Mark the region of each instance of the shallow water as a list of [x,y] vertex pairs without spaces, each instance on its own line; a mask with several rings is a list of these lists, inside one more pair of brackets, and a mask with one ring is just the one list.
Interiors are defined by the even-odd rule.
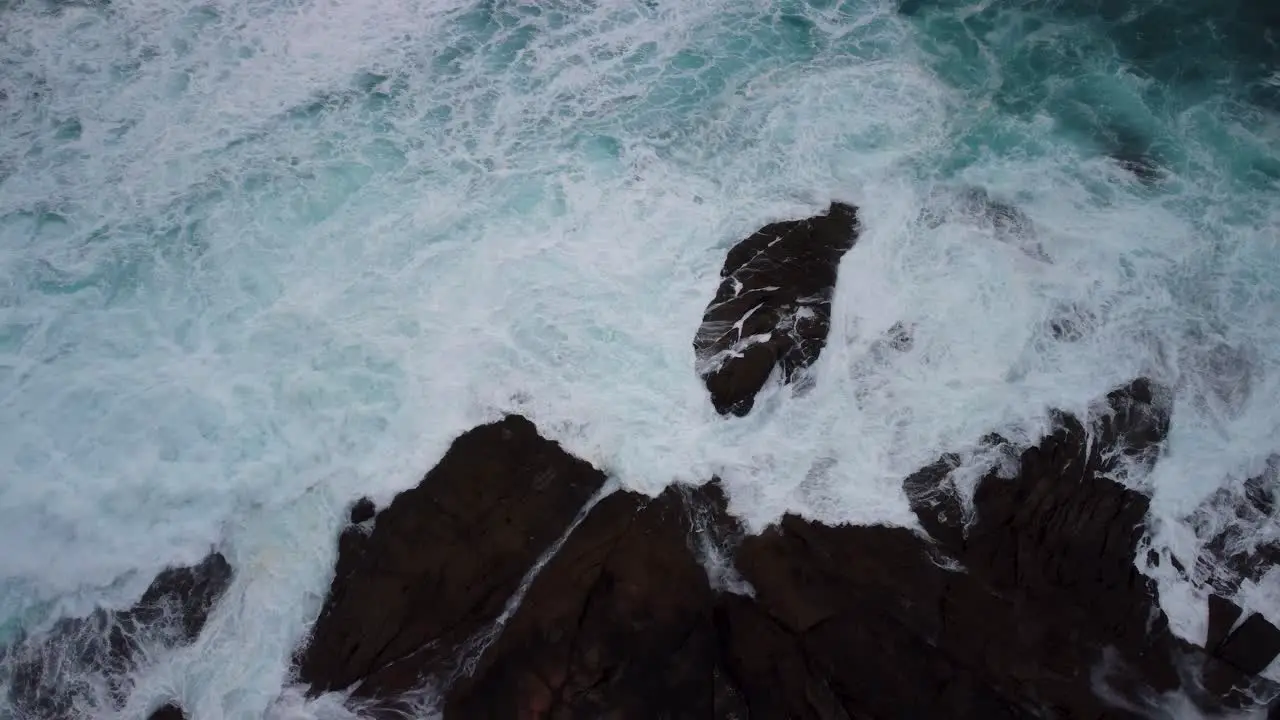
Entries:
[[[526,1],[134,0],[55,2],[0,0],[0,548],[0,634],[12,635],[101,603],[128,605],[162,565],[198,560],[212,543],[224,546],[239,576],[200,641],[147,669],[123,717],[177,694],[196,718],[335,716],[332,700],[306,704],[287,692],[289,654],[320,605],[343,506],[362,493],[384,501],[417,481],[461,430],[514,410],[630,488],[655,493],[670,482],[724,477],[735,510],[759,526],[788,510],[833,522],[912,523],[900,479],[945,451],[964,452],[988,431],[1034,442],[1055,407],[1075,412],[1140,373],[1175,389],[1171,437],[1151,476],[1125,479],[1153,492],[1153,546],[1190,566],[1209,529],[1191,514],[1220,487],[1236,488],[1280,450],[1280,201],[1280,19],[1251,2],[977,2],[561,0]],[[842,263],[829,346],[813,370],[814,392],[770,389],[746,419],[717,417],[694,373],[692,340],[728,246],[764,222],[820,211],[833,197],[858,204],[864,233]],[[1162,576],[1162,603],[1185,636],[1201,634],[1201,590]],[[1243,589],[1240,600],[1280,622],[1280,574]],[[896,322],[914,328],[911,350],[886,356],[874,344]],[[1022,213],[1014,228],[994,220],[975,188]],[[1063,317],[1075,319],[1074,342],[1054,337]],[[1250,537],[1275,537],[1274,519],[1262,518]]]

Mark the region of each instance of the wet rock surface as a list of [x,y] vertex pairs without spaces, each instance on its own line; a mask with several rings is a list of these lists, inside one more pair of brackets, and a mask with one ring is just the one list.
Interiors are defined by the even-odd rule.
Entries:
[[532,423],[515,415],[472,430],[457,439],[437,466],[416,487],[398,495],[389,506],[371,516],[372,506],[364,500],[351,509],[354,523],[341,534],[334,580],[309,642],[299,661],[299,677],[317,690],[342,690],[354,685],[357,696],[389,696],[418,685],[423,677],[451,672],[457,650],[496,619],[535,561],[562,535],[582,507],[602,486],[606,477],[590,465],[564,452],[557,444],[539,436]]
[[[437,689],[445,718],[869,718],[894,717],[1005,718],[1140,718],[1159,705],[1161,692],[1183,691],[1204,710],[1245,705],[1275,689],[1255,676],[1269,662],[1280,633],[1259,615],[1228,623],[1229,608],[1217,607],[1213,625],[1221,637],[1207,651],[1176,640],[1159,608],[1152,584],[1133,567],[1148,510],[1146,497],[1107,478],[1121,459],[1147,463],[1168,429],[1159,389],[1141,380],[1108,395],[1084,421],[1062,414],[1057,430],[1018,456],[1016,477],[983,476],[967,518],[947,486],[954,463],[946,457],[904,484],[926,532],[884,527],[827,526],[789,515],[760,535],[744,535],[727,512],[718,485],[669,488],[655,499],[620,490],[588,505],[604,478],[515,417],[464,435],[418,490],[444,496],[481,485],[490,496],[519,498],[500,511],[468,511],[454,502],[393,504],[374,517],[372,534],[343,544],[339,579],[305,657],[333,657],[310,668],[339,668],[346,673],[315,688],[332,690],[356,683],[356,693],[386,700],[425,684]],[[373,570],[402,578],[416,578],[375,538],[394,529],[405,554],[466,565],[450,579],[436,570],[412,603],[390,601],[366,588],[385,588]],[[541,493],[560,483],[557,500],[535,502],[522,491],[547,467],[562,468]],[[456,463],[494,442],[484,484]],[[363,650],[366,641],[397,646],[388,663]],[[533,540],[527,548],[509,545],[508,527]]]
[[722,282],[708,307],[694,341],[701,374],[717,412],[742,416],[751,410],[756,395],[777,368],[784,382],[791,382],[798,373],[816,360],[826,342],[830,319],[830,306],[840,260],[856,241],[857,217],[854,206],[833,202],[825,215],[767,225],[730,249],[721,273]]
[[47,634],[34,636],[6,651],[6,664],[12,667],[10,697],[13,706],[28,718],[72,718],[93,716],[108,708],[121,708],[131,691],[129,676],[143,660],[142,653],[189,644],[198,636],[214,606],[231,581],[232,569],[222,555],[214,551],[197,565],[167,569],[160,573],[133,607],[120,611],[99,610],[89,617],[60,620]]

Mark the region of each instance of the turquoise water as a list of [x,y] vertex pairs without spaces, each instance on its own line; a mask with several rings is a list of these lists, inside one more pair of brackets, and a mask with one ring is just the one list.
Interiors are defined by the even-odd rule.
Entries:
[[[158,568],[223,546],[239,572],[231,594],[196,647],[163,656],[141,674],[124,718],[175,693],[197,717],[343,717],[336,699],[304,703],[289,685],[288,659],[325,591],[341,508],[360,493],[384,499],[416,482],[459,431],[512,410],[633,488],[654,493],[672,481],[725,477],[735,510],[759,526],[790,510],[830,521],[910,523],[900,478],[946,451],[964,452],[989,431],[1033,441],[1054,406],[1078,412],[1113,386],[1144,372],[1173,387],[1175,411],[1168,450],[1150,476],[1124,478],[1153,492],[1152,546],[1188,565],[1208,535],[1235,516],[1194,511],[1218,488],[1235,489],[1280,450],[1280,247],[1280,58],[1277,11],[1241,2],[664,2],[652,0],[361,3],[314,0],[43,2],[0,2],[0,548],[0,634],[35,628],[97,604],[129,604]],[[774,387],[745,419],[716,417],[693,371],[692,339],[729,244],[767,221],[821,210],[834,197],[859,204],[865,233],[843,262],[830,344],[814,371],[817,390],[800,398]],[[1184,635],[1200,634],[1204,585],[1161,576],[1162,602]],[[1244,586],[1239,600],[1280,620],[1280,576]],[[874,354],[871,344],[897,321],[916,327],[914,349],[891,359]],[[974,188],[1026,217],[1019,232],[996,227]],[[1081,339],[1067,343],[1052,331],[1063,317],[1075,318]],[[1277,535],[1269,517],[1249,529],[1259,539]]]

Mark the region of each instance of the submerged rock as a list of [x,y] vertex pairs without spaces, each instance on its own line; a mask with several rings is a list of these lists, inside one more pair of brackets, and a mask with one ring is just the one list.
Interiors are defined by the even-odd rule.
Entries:
[[135,605],[126,611],[99,610],[89,617],[60,620],[49,633],[32,637],[8,651],[11,670],[10,703],[28,718],[67,718],[95,715],[94,708],[123,706],[131,689],[129,676],[138,666],[143,652],[189,644],[199,635],[213,607],[231,581],[232,569],[220,553],[213,552],[197,565],[166,569],[158,575]]
[[983,187],[976,186],[944,187],[933,192],[921,214],[921,221],[928,229],[936,229],[950,222],[973,224],[988,230],[995,239],[1019,250],[1028,257],[1037,261],[1048,263],[1052,261],[1039,242],[1036,225],[1024,211],[1010,202],[999,199]]
[[1110,157],[1122,168],[1127,171],[1144,184],[1151,185],[1163,180],[1165,176],[1165,171],[1151,156],[1144,152],[1132,149],[1122,149],[1111,153]]
[[[460,436],[418,486],[404,492],[373,517],[372,531],[356,523],[341,534],[335,575],[322,610],[299,660],[299,677],[316,691],[342,690],[354,685],[356,696],[388,698],[422,684],[422,678],[452,673],[459,649],[496,620],[530,568],[566,530],[580,510],[605,482],[605,475],[539,435],[530,421],[513,416],[475,429]],[[367,520],[372,506],[362,501],[352,511],[352,521]]]
[[784,382],[790,382],[798,372],[814,363],[825,344],[829,326],[830,306],[840,260],[856,241],[857,225],[856,209],[850,205],[833,202],[825,215],[767,225],[730,249],[721,273],[722,280],[694,340],[701,375],[718,412],[743,416],[751,410],[755,396],[778,367]]

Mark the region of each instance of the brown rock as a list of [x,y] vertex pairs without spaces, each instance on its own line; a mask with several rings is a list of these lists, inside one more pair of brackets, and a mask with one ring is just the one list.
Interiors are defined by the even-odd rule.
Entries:
[[[1040,606],[1037,611],[1046,619],[1055,617],[1073,633],[1075,646],[1093,648],[1094,655],[1111,644],[1127,662],[1142,664],[1144,676],[1158,692],[1178,686],[1167,650],[1152,652],[1151,642],[1163,647],[1172,641],[1152,583],[1138,572],[1133,561],[1145,527],[1148,498],[1107,478],[1104,474],[1114,468],[1118,456],[1127,455],[1141,462],[1150,458],[1167,431],[1167,417],[1145,380],[1109,394],[1106,407],[1095,421],[1098,430],[1092,442],[1080,420],[1060,415],[1057,430],[1021,455],[1017,477],[1006,481],[993,473],[980,480],[974,496],[974,518],[965,528],[955,521],[958,509],[946,476],[955,461],[946,459],[907,480],[905,488],[922,525],[942,547],[995,592]],[[1066,665],[1092,665],[1085,657],[1072,657]]]
[[[542,438],[528,420],[511,415],[500,422],[476,428],[459,437],[418,486],[399,494],[389,506],[377,513],[371,532],[361,526],[349,526],[340,537],[336,571],[326,602],[299,661],[299,675],[315,692],[344,689],[357,683],[356,695],[388,698],[420,685],[427,676],[450,673],[458,649],[497,618],[531,566],[565,531],[581,508],[602,486],[606,477],[587,463],[568,455],[555,443]],[[367,514],[367,509],[353,514],[353,520]]]
[[[1196,579],[1229,596],[1237,590],[1243,580],[1258,581],[1280,561],[1280,544],[1267,539],[1272,534],[1266,530],[1276,521],[1276,490],[1280,483],[1280,457],[1272,457],[1263,472],[1239,485],[1223,487],[1209,497],[1190,519],[1192,524],[1201,528],[1200,535],[1206,542],[1195,567]],[[1218,528],[1210,537],[1207,528]]]
[[560,551],[535,579],[523,602],[494,644],[484,653],[473,676],[462,681],[451,690],[445,712],[448,718],[680,718],[699,719],[716,717],[717,702],[726,714],[736,701],[736,689],[717,674],[716,639],[712,618],[713,594],[705,571],[690,551],[693,527],[685,489],[672,487],[653,500],[625,491],[604,498],[574,531]]
[[172,568],[160,572],[135,605],[124,611],[99,610],[87,618],[63,619],[48,634],[28,638],[9,651],[13,672],[9,693],[11,703],[28,718],[71,718],[81,716],[74,708],[92,708],[104,703],[119,710],[132,690],[129,677],[141,661],[140,652],[189,644],[198,636],[214,604],[230,583],[232,571],[222,554],[213,552],[196,566]]
[[717,412],[744,415],[750,411],[756,395],[777,366],[785,383],[815,361],[825,344],[829,326],[830,304],[841,257],[854,245],[857,229],[856,208],[842,203],[832,203],[826,215],[767,225],[731,249],[721,271],[722,283],[707,309],[694,342],[701,373]]

